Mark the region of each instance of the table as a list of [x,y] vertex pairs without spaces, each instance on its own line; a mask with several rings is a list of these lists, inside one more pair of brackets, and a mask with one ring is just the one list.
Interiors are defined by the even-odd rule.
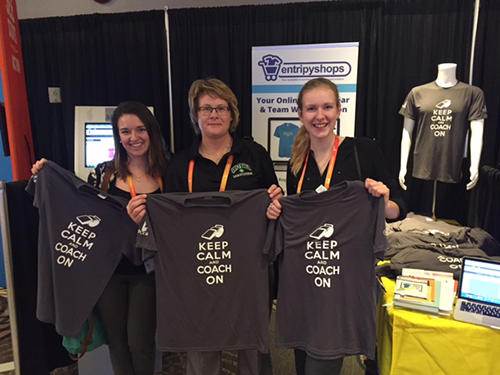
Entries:
[[395,285],[395,281],[387,278],[382,278],[382,282],[386,290],[379,301],[377,309],[377,327],[378,357],[381,375],[490,375],[500,375],[500,330],[456,321],[450,316],[434,315],[397,308],[392,305]]

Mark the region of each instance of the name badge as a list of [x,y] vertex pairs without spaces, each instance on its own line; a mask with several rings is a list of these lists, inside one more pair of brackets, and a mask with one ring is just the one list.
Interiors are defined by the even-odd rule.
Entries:
[[317,187],[315,191],[319,194],[320,193],[326,192],[327,190],[322,183],[321,185]]

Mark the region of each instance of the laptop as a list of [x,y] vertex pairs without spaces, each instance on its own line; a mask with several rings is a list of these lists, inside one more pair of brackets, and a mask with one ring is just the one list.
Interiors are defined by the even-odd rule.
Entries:
[[454,311],[454,319],[456,320],[500,329],[500,262],[476,258],[464,257],[462,264],[460,283],[458,291],[458,297]]

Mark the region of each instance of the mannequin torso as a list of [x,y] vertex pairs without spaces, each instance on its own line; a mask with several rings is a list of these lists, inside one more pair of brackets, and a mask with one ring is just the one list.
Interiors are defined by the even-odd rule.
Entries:
[[[456,70],[457,64],[453,63],[447,63],[438,65],[438,75],[435,84],[446,91],[446,100],[435,104],[435,109],[441,114],[440,109],[451,109],[458,99],[452,96],[452,91],[448,92],[448,89],[455,91],[460,87],[464,86],[468,89],[473,87],[459,82],[456,77]],[[472,189],[477,184],[479,163],[482,146],[482,139],[484,119],[486,117],[485,110],[483,114],[476,114],[477,119],[469,121],[470,137],[471,162],[470,167],[470,181],[467,186],[467,189]],[[408,97],[400,112],[405,117],[401,145],[401,156],[399,178],[400,185],[406,191],[405,179],[407,168],[409,153],[411,146],[413,130],[415,126],[415,120],[413,116],[408,116],[405,109],[408,104]],[[432,90],[441,90],[431,84],[423,85],[435,88]],[[452,117],[456,117],[457,112],[449,111]],[[467,122],[467,116],[463,119]],[[481,91],[478,88],[473,89]],[[458,122],[463,124],[462,120]]]

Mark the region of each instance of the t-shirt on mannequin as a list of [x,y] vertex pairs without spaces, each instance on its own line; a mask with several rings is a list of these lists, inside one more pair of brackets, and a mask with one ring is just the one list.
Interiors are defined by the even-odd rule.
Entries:
[[408,95],[399,113],[405,117],[401,146],[401,159],[399,177],[400,186],[406,191],[405,180],[413,131],[417,122],[413,176],[417,178],[452,183],[458,183],[461,179],[461,167],[466,147],[467,132],[470,128],[470,180],[466,187],[469,191],[477,184],[479,164],[482,147],[484,120],[487,116],[484,95],[481,89],[458,81],[456,77],[456,63],[447,63],[438,65],[438,75],[436,81],[413,88]]

